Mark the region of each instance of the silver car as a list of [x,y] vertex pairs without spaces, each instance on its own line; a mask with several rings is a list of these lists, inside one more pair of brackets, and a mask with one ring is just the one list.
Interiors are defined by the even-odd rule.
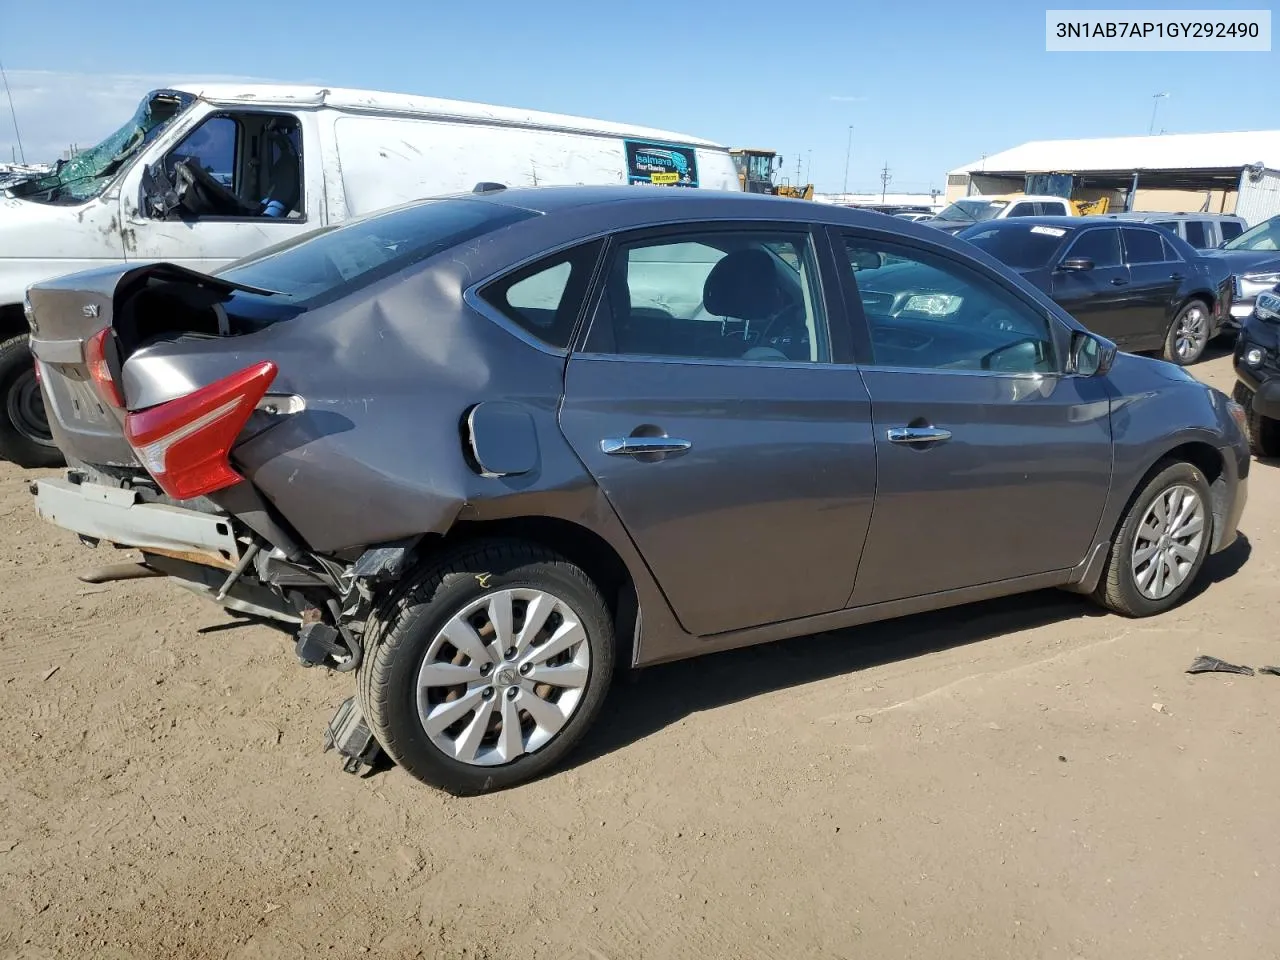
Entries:
[[415,778],[461,794],[513,785],[556,765],[598,716],[614,671],[1041,588],[1072,589],[1127,617],[1161,613],[1187,596],[1209,555],[1232,544],[1245,502],[1249,459],[1239,406],[1169,363],[1120,353],[987,254],[938,230],[879,215],[774,197],[647,187],[491,191],[412,204],[290,242],[211,276],[164,264],[97,270],[38,284],[30,290],[31,339],[54,437],[71,464],[67,476],[33,484],[39,513],[88,540],[140,549],[144,567],[101,571],[98,579],[159,573],[230,608],[289,623],[300,661],[355,674],[356,703],[337,718],[334,735],[357,761],[368,756],[355,734],[364,729]]

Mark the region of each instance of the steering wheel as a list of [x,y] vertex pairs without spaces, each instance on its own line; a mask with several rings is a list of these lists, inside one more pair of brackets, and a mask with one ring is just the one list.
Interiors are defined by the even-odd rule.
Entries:
[[[175,166],[175,179],[179,182],[177,191],[187,209],[192,210],[185,202],[194,185],[198,198],[212,208],[209,213],[232,216],[253,216],[259,212],[260,204],[246,202],[221,184],[202,166],[197,158],[189,157],[178,162]],[[202,211],[191,210],[196,214]]]

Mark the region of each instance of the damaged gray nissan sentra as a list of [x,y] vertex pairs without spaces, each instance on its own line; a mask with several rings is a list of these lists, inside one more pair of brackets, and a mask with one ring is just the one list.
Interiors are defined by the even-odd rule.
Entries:
[[1209,555],[1232,544],[1245,502],[1249,458],[1239,405],[1167,362],[1121,354],[985,253],[930,228],[830,206],[768,197],[656,188],[477,189],[474,194],[416,202],[295,240],[208,276],[165,264],[96,270],[38,284],[29,290],[28,321],[54,438],[69,460],[68,476],[32,484],[40,515],[86,539],[140,549],[143,574],[164,575],[233,609],[291,623],[302,662],[356,673],[355,707],[343,711],[345,731],[366,726],[387,753],[420,780],[462,794],[521,783],[560,762],[597,716],[615,667],[628,668],[1050,586],[1088,594],[1123,616],[1155,615],[1183,599]]

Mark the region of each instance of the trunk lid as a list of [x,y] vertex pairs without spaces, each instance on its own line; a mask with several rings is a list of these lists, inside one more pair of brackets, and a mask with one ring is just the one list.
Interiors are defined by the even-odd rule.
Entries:
[[[301,311],[297,306],[272,302],[265,292],[165,263],[130,268],[115,266],[73,274],[33,285],[28,291],[30,340],[54,441],[68,459],[99,466],[142,467],[124,435],[125,413],[189,392],[205,384],[196,382],[165,384],[162,391],[129,391],[123,368],[138,351],[153,353],[157,342],[168,341],[184,352],[198,347],[199,341],[246,334]],[[117,408],[104,397],[90,370],[95,357],[91,343],[97,334],[109,328],[101,360],[124,397],[126,410]]]

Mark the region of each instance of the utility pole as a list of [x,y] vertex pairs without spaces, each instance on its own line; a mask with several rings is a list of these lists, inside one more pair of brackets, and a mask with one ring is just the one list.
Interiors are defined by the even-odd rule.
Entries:
[[25,165],[25,152],[23,147],[11,91],[7,79],[7,75],[4,71],[2,64],[0,64],[0,77],[3,81],[10,108],[17,148],[21,155],[22,161]]
[[807,151],[805,183],[812,183],[811,172],[812,150],[810,147]]
[[848,135],[846,153],[846,159],[843,186],[843,193],[847,195],[848,191],[848,178],[853,126],[851,123],[848,127]]
[[1159,103],[1163,99],[1170,95],[1166,92],[1153,94],[1153,110],[1149,127],[1148,135],[1153,135],[1155,124]]
[[892,181],[892,176],[887,161],[881,172],[880,177],[882,185],[882,204],[885,203],[888,183]]

